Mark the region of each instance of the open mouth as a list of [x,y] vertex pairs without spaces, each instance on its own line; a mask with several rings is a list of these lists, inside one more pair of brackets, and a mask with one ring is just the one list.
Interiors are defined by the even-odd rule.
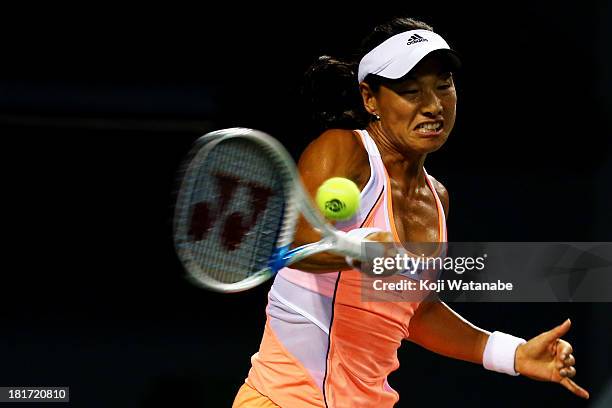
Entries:
[[425,134],[436,133],[442,130],[443,126],[443,122],[441,121],[437,121],[433,122],[428,122],[419,124],[415,129],[415,131],[421,133]]

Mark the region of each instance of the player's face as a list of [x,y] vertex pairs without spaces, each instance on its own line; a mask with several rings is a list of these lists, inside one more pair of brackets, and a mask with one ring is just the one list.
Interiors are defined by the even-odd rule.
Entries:
[[446,141],[455,123],[457,97],[452,74],[444,69],[444,65],[436,58],[427,58],[417,65],[407,80],[397,83],[382,85],[376,95],[377,112],[381,118],[381,124],[387,136],[400,148],[421,154],[432,152],[441,147]]

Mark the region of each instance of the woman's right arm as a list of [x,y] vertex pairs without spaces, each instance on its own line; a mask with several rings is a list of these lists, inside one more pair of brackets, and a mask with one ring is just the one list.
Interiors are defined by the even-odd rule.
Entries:
[[[298,170],[307,193],[314,199],[318,187],[326,180],[332,177],[342,177],[347,178],[355,182],[361,191],[369,179],[369,166],[367,154],[361,142],[353,132],[348,130],[334,129],[325,132],[311,143],[302,154],[298,163]],[[350,269],[343,256],[325,252],[314,255],[292,265],[293,268],[299,269],[310,272],[327,272]],[[300,215],[293,245],[294,247],[318,241],[322,236]]]

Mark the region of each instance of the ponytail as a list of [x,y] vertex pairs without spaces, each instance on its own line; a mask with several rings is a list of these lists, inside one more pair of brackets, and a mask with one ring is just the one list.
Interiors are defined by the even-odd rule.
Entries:
[[307,69],[302,89],[302,94],[311,113],[311,118],[316,125],[324,129],[335,128],[350,129],[363,128],[368,124],[370,117],[363,105],[357,82],[357,63],[342,60],[328,56],[321,56]]

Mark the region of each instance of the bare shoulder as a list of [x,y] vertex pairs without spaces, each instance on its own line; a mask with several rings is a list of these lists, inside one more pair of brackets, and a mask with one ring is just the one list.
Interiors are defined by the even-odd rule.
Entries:
[[324,144],[345,145],[356,144],[356,139],[355,132],[351,130],[343,129],[329,129],[325,131],[310,144]]
[[429,174],[429,178],[437,193],[439,197],[443,207],[446,215],[448,216],[449,204],[449,196],[448,191],[444,185],[432,176]]
[[359,173],[355,169],[363,164],[364,159],[367,166],[367,154],[361,142],[356,134],[352,130],[338,129],[331,129],[324,132],[309,144],[302,154],[298,163],[298,168],[304,180],[303,181],[308,185],[310,181],[319,183],[330,177],[344,177],[352,179],[359,184],[355,176],[356,172]]
[[328,164],[327,161],[336,161],[349,156],[361,147],[359,142],[353,131],[342,129],[331,129],[324,132],[309,144],[300,157],[300,163],[314,160],[319,164]]

